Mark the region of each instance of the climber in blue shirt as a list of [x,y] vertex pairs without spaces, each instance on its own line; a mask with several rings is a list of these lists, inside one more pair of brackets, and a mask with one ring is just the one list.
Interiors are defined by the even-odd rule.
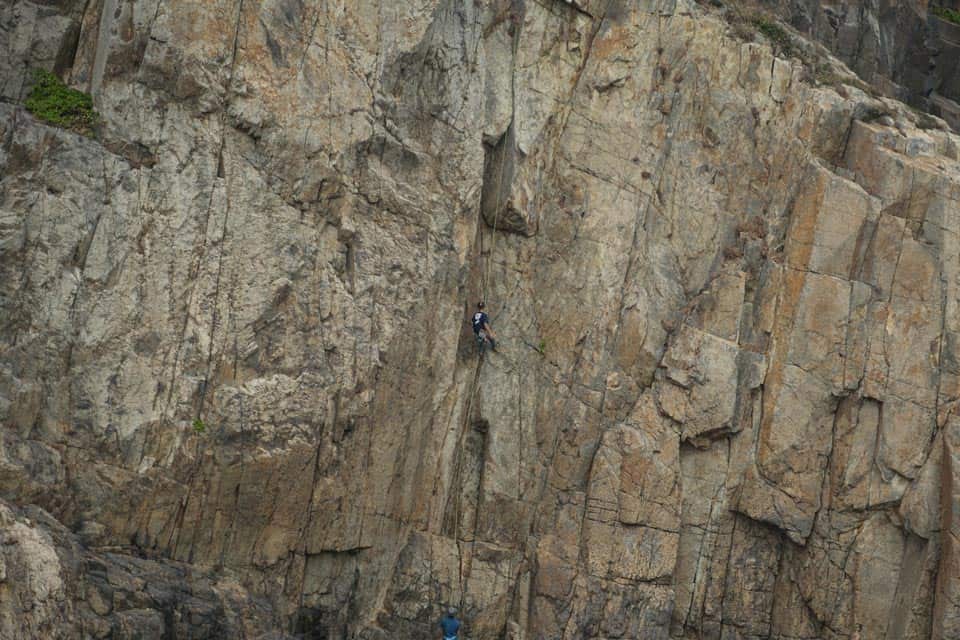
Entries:
[[457,640],[460,623],[456,617],[456,610],[454,607],[450,607],[447,611],[446,615],[441,619],[440,624],[443,634],[443,640]]
[[477,340],[478,347],[481,354],[483,354],[486,344],[489,343],[492,350],[496,351],[495,334],[489,324],[489,317],[484,311],[484,304],[482,301],[477,303],[477,310],[472,317],[472,327]]

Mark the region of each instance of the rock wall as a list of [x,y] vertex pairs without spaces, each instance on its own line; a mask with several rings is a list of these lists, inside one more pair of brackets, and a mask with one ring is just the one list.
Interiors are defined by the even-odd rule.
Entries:
[[3,638],[114,638],[120,640],[175,637],[180,638],[273,637],[271,630],[277,623],[265,598],[251,596],[228,570],[210,571],[179,563],[131,556],[118,549],[102,548],[96,552],[85,548],[85,539],[97,533],[86,529],[76,536],[40,508],[16,509],[5,503],[0,504],[0,632]]
[[956,9],[956,3],[919,0],[841,3],[816,0],[777,0],[771,3],[760,3],[782,17],[803,34],[822,43],[859,75],[879,91],[942,117],[956,130],[960,130],[960,76],[957,72],[960,64],[960,26],[939,17],[931,9],[936,6]]
[[[4,104],[0,102],[0,370],[2,535],[5,566],[0,622],[23,637],[217,637],[412,638],[432,635],[442,606],[458,605],[470,638],[847,639],[946,639],[960,636],[958,473],[960,354],[960,169],[957,138],[891,101],[872,98],[853,87],[813,88],[800,61],[776,56],[765,42],[742,42],[719,17],[692,3],[661,0],[322,2],[311,0],[93,0],[88,3],[15,3],[0,10]],[[93,140],[40,124],[21,108],[25,68],[51,67],[93,95],[103,121]],[[480,360],[466,318],[478,298],[486,300],[502,346]]]

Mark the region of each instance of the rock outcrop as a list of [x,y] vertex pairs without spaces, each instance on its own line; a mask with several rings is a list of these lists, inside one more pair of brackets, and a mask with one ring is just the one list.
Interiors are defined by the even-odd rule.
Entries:
[[[851,86],[813,87],[802,61],[776,55],[762,37],[744,43],[714,11],[683,0],[317,2],[313,0],[98,0],[49,4],[20,1],[1,9],[0,150],[0,538],[0,628],[16,637],[409,638],[430,636],[443,606],[456,604],[472,639],[596,638],[839,639],[945,639],[960,637],[958,470],[960,374],[960,141],[944,124]],[[52,68],[93,96],[102,121],[93,139],[44,125],[22,109],[26,68]],[[501,349],[478,360],[466,317],[485,298]]]
[[251,596],[227,570],[209,571],[167,560],[161,562],[105,549],[94,552],[84,548],[84,538],[97,533],[86,528],[76,536],[45,512],[33,506],[21,511],[0,503],[0,632],[3,638],[107,638],[124,639],[173,637],[178,638],[244,637],[283,638],[284,634],[272,631],[276,623],[267,600]]
[[778,0],[769,7],[807,37],[821,42],[877,90],[942,117],[956,130],[960,130],[960,25],[941,16],[937,9],[947,8],[956,9],[955,5],[913,0],[888,2],[840,3],[811,0],[792,2]]

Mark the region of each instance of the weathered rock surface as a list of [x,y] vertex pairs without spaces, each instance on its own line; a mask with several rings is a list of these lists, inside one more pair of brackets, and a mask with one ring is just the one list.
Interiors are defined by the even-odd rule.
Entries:
[[0,636],[13,640],[31,638],[203,638],[220,637],[243,638],[283,638],[272,630],[276,623],[266,599],[251,596],[228,571],[203,569],[167,560],[161,562],[104,550],[94,552],[84,548],[82,537],[91,531],[82,531],[79,538],[47,513],[33,506],[20,510],[0,502]]
[[[960,391],[960,141],[894,102],[808,84],[802,63],[735,36],[724,22],[691,2],[616,1],[327,3],[310,0],[97,0],[87,3],[17,3],[0,10],[3,99],[0,108],[0,527],[3,572],[0,626],[13,637],[230,637],[409,638],[429,636],[444,605],[460,605],[469,638],[847,639],[862,625],[861,638],[946,640],[960,635],[957,402]],[[45,126],[21,109],[25,68],[52,67],[93,95],[103,121],[94,140]],[[478,298],[486,299],[503,346],[479,362],[465,318]]]
[[960,26],[937,15],[934,7],[957,8],[955,3],[931,2],[924,0],[895,0],[891,2],[840,3],[822,0],[778,1],[766,6],[782,17],[803,34],[822,43],[861,77],[881,92],[943,117],[956,131],[960,128]]

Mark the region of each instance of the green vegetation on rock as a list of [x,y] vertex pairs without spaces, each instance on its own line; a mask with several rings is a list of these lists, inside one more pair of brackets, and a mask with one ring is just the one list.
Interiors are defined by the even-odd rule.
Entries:
[[803,51],[797,49],[790,33],[772,17],[764,13],[731,5],[731,9],[726,16],[738,37],[746,41],[753,41],[757,32],[765,37],[771,44],[776,52],[788,56],[797,56],[803,58]]
[[98,120],[98,116],[94,110],[91,96],[66,86],[57,76],[45,70],[37,69],[34,73],[34,85],[25,102],[26,109],[36,117],[50,124],[89,135]]
[[753,22],[758,31],[774,44],[777,48],[785,52],[790,52],[792,48],[792,41],[789,35],[785,29],[775,22],[762,16],[757,16],[753,18]]
[[960,12],[956,11],[956,10],[944,7],[933,7],[929,10],[936,16],[946,21],[956,24],[960,24]]

